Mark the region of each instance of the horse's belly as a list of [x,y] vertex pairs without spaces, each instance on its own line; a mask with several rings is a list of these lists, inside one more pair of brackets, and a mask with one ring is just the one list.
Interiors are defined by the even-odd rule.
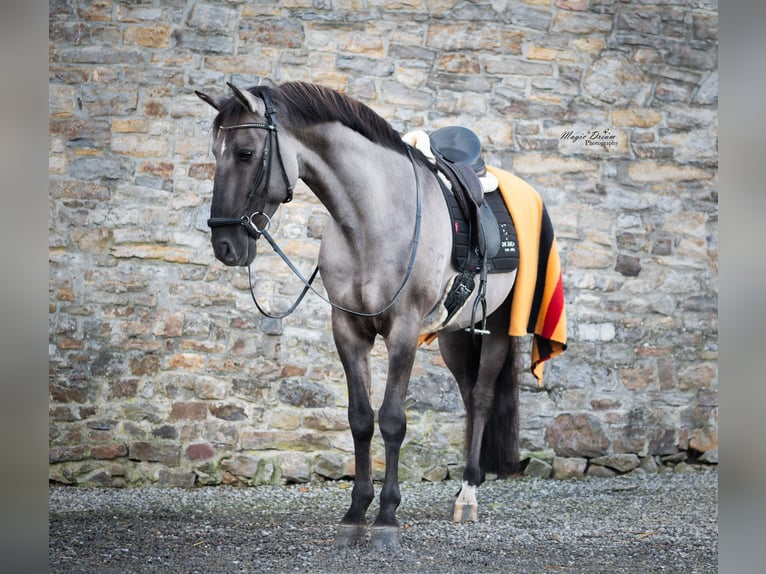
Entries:
[[[472,310],[474,302],[478,295],[478,286],[479,278],[477,275],[474,279],[474,288],[472,293],[461,307],[445,326],[444,322],[447,318],[447,310],[443,304],[449,294],[451,282],[446,284],[442,295],[438,303],[425,318],[421,330],[422,335],[443,331],[451,331],[463,329],[472,325]],[[500,273],[488,275],[486,296],[487,316],[491,315],[509,296],[516,277],[516,270],[508,273]],[[477,322],[482,319],[481,305],[479,305],[473,321]]]

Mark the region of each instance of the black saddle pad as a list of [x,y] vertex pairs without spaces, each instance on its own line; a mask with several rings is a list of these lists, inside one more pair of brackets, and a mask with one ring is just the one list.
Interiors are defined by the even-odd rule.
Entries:
[[[488,273],[510,272],[518,268],[519,254],[516,230],[502,195],[497,191],[484,195],[484,202],[491,210],[496,219],[500,236],[500,247],[496,255],[488,260]],[[453,238],[453,262],[458,270],[465,270],[468,264],[469,254],[476,246],[476,233],[471,234],[471,228],[454,196],[450,193],[445,193],[451,217]]]

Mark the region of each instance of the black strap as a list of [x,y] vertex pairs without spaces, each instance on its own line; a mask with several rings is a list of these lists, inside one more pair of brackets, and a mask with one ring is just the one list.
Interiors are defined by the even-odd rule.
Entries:
[[[416,163],[408,146],[408,154],[414,171],[416,190],[416,220],[413,235],[412,244],[408,266],[403,279],[399,287],[389,303],[376,312],[366,313],[346,308],[333,302],[313,288],[312,284],[318,270],[318,265],[309,279],[306,279],[279,246],[269,232],[267,226],[259,230],[247,217],[238,220],[253,237],[257,239],[261,235],[265,238],[275,252],[304,284],[304,289],[296,301],[284,315],[271,315],[263,311],[260,305],[256,301],[256,306],[260,312],[271,318],[281,318],[285,317],[294,311],[309,289],[334,309],[359,317],[368,318],[378,317],[387,311],[397,302],[409,280],[414,267],[418,250],[421,226],[422,212],[422,204],[420,178],[418,173]],[[250,283],[251,296],[255,302],[255,299],[252,283]]]

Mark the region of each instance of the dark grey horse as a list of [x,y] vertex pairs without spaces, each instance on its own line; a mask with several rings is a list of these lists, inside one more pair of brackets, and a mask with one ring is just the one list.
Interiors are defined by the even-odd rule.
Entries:
[[350,508],[340,522],[335,543],[346,546],[366,537],[366,512],[374,496],[370,450],[375,416],[371,400],[370,352],[379,335],[388,349],[389,364],[384,398],[378,413],[379,426],[385,445],[385,477],[380,495],[380,509],[371,529],[371,543],[378,548],[398,545],[399,529],[395,514],[401,500],[398,478],[400,448],[406,433],[405,398],[420,335],[437,331],[441,353],[459,385],[467,413],[466,466],[452,519],[477,520],[475,490],[489,471],[505,477],[517,468],[517,396],[512,338],[508,336],[511,294],[516,272],[489,274],[486,287],[487,335],[481,337],[465,330],[473,324],[471,299],[444,328],[444,300],[458,271],[453,265],[450,215],[432,164],[420,152],[403,142],[399,133],[368,107],[335,91],[298,81],[274,88],[261,86],[242,90],[232,86],[233,98],[196,94],[218,111],[213,127],[216,166],[211,213],[212,243],[216,257],[228,266],[249,266],[256,254],[256,240],[268,232],[269,221],[281,204],[292,199],[292,189],[299,177],[332,215],[322,237],[318,266],[332,309],[332,331],[348,384],[348,415],[355,448],[355,476]]

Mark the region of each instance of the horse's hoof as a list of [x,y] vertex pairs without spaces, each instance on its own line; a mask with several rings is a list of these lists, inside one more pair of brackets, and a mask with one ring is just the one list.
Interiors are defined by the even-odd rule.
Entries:
[[478,522],[478,504],[464,503],[456,500],[453,509],[452,519],[454,523],[471,522]]
[[474,522],[478,521],[478,504],[476,496],[476,485],[470,485],[467,481],[463,481],[461,489],[457,496],[453,507],[452,518],[453,522],[459,523],[464,522]]
[[365,542],[366,528],[360,525],[347,525],[341,524],[338,527],[334,544],[337,547],[349,547]]
[[371,529],[371,538],[370,543],[375,550],[390,550],[398,548],[400,543],[400,531],[398,527],[394,526],[373,526]]

